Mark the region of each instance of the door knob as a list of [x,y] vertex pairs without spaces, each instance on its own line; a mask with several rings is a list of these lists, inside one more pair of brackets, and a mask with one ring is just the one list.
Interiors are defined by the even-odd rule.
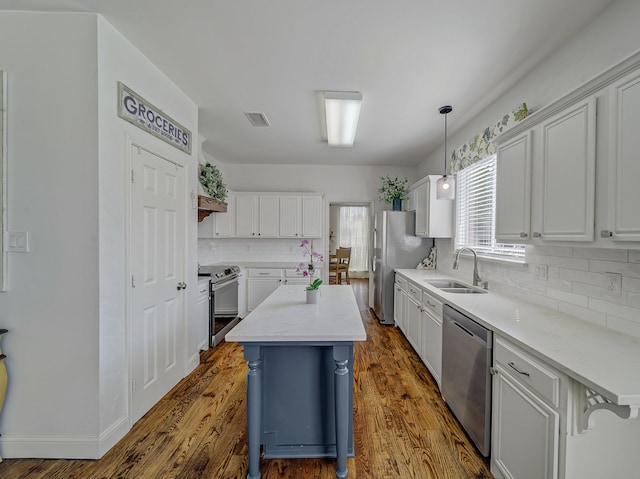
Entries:
[[187,288],[187,284],[183,282],[178,282],[177,285],[177,290],[179,291]]

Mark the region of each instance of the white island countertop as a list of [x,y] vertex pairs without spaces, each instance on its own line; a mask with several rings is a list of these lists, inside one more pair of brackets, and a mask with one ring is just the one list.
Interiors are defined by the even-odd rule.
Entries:
[[366,334],[358,306],[351,285],[324,285],[320,287],[320,296],[317,304],[306,304],[306,295],[305,288],[299,284],[280,287],[228,333],[224,339],[228,342],[317,342],[362,341],[366,340]]
[[620,405],[640,406],[640,340],[566,314],[491,291],[485,294],[458,294],[445,292],[427,283],[436,279],[458,279],[433,271],[409,269],[400,269],[396,272],[489,329],[519,345],[524,349],[540,357],[579,382],[601,393],[611,401]]

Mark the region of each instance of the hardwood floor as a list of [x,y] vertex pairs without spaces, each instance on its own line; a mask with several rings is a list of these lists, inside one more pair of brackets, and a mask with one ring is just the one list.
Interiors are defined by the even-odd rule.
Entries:
[[[246,478],[247,471],[245,420],[245,380],[246,366],[241,347],[233,343],[224,343],[202,354],[202,364],[179,384],[133,426],[131,431],[100,460],[5,459],[0,465],[0,478],[92,479],[225,478]],[[355,394],[354,429],[356,456],[348,459],[349,478],[444,478],[449,479],[492,478],[487,466],[445,405],[431,376],[400,331],[393,327],[379,325],[367,307],[368,281],[351,279],[368,335],[367,342],[355,343]],[[335,478],[335,460],[329,459],[263,460],[261,464],[262,478],[320,478]]]

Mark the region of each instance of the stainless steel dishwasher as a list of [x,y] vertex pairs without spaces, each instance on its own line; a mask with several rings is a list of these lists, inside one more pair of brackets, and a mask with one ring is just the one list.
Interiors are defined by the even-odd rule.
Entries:
[[492,332],[446,304],[444,308],[442,345],[442,376],[441,391],[443,397],[458,420],[483,456],[488,457],[490,450],[491,403],[491,381],[490,370],[492,358]]

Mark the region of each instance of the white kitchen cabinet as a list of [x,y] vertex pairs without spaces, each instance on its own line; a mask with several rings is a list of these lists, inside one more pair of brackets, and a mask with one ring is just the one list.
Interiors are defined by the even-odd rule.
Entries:
[[214,216],[214,238],[226,238],[235,236],[235,195],[230,195],[226,198],[227,208],[227,213],[214,213],[210,216]]
[[280,219],[279,228],[279,237],[287,237],[318,238],[322,237],[323,199],[321,195],[314,195],[310,196],[280,196],[280,208],[279,215]]
[[497,150],[496,193],[496,226],[495,235],[497,240],[507,243],[526,241],[531,238],[530,224],[531,202],[531,166],[532,132],[528,131],[499,146]]
[[394,286],[394,321],[397,327],[406,335],[406,325],[407,293],[407,281],[396,274]]
[[[310,279],[304,276],[303,272],[299,271],[296,271],[296,269],[286,269],[284,272],[284,285],[290,285],[297,284],[307,286],[310,284]],[[322,278],[322,268],[315,268],[314,278]]]
[[522,132],[504,135],[495,140],[498,146],[496,185],[496,239],[507,242],[530,242],[540,244],[549,241],[585,242],[594,240],[596,144],[596,97],[591,95],[564,108]]
[[542,170],[541,179],[538,186],[541,197],[541,210],[534,222],[533,237],[540,237],[546,241],[594,241],[595,181],[596,99],[592,96],[567,108],[540,125],[540,141],[539,150]]
[[230,194],[227,197],[225,201],[227,204],[227,212],[215,212],[206,217],[200,222],[198,224],[198,238],[220,238],[233,237],[235,234],[235,196]]
[[415,189],[410,189],[407,193],[408,199],[405,201],[403,209],[407,211],[415,211],[416,209],[415,193]]
[[422,351],[421,347],[422,339],[422,319],[421,315],[422,311],[421,302],[421,290],[416,286],[408,282],[406,310],[405,317],[406,323],[406,328],[405,335],[407,339],[419,356],[422,357]]
[[442,331],[443,303],[426,291],[422,291],[422,297],[421,340],[422,359],[439,386],[441,382],[442,348]]
[[195,308],[196,319],[194,323],[194,328],[197,332],[200,348],[204,349],[208,348],[209,341],[208,336],[209,312],[209,285],[210,279],[198,279],[198,291]]
[[452,237],[453,231],[453,206],[454,202],[451,200],[440,200],[436,199],[436,182],[439,176],[433,175],[429,175],[419,182],[412,186],[413,190],[416,216],[415,225],[415,235],[434,238],[448,238]]
[[610,106],[609,166],[608,171],[609,176],[608,189],[608,229],[600,232],[603,237],[611,237],[613,241],[640,241],[640,189],[637,184],[640,177],[640,162],[637,157],[640,150],[640,135],[637,128],[640,123],[640,69],[624,77],[611,85],[609,94]]
[[248,269],[248,277],[247,281],[248,287],[248,300],[247,308],[249,312],[254,309],[281,285],[283,281],[282,276],[282,270],[277,268],[267,269]]
[[560,439],[560,375],[549,367],[541,363],[503,338],[496,336],[494,348],[492,424],[491,471],[497,479],[558,479],[559,469]]
[[265,237],[269,238],[278,237],[279,223],[279,196],[274,196],[237,195],[235,200],[236,212],[236,235],[239,237]]

